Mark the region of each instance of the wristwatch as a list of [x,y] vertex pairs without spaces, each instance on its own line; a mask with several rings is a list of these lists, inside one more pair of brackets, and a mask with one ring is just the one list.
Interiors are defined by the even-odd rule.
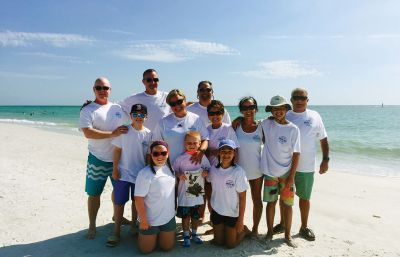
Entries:
[[330,160],[329,156],[325,156],[321,159],[324,161],[329,161]]

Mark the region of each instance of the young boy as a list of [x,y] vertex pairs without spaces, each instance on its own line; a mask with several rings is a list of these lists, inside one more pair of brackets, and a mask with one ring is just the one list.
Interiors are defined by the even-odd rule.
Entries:
[[[210,168],[210,164],[207,158],[204,155],[201,162],[197,164],[190,160],[191,156],[197,152],[201,143],[201,136],[199,132],[195,131],[190,131],[185,135],[184,146],[186,151],[175,160],[173,167],[179,180],[178,189],[178,202],[177,217],[182,218],[182,224],[184,237],[183,246],[188,248],[190,245],[190,237],[196,244],[203,244],[202,240],[198,237],[197,232],[200,216],[200,206],[204,204],[203,193],[204,195],[204,179],[207,175]],[[189,225],[191,220],[191,225],[192,233],[190,236]]]
[[285,227],[285,240],[288,245],[292,247],[297,247],[293,241],[290,233],[292,220],[292,208],[294,196],[294,178],[300,154],[300,133],[298,127],[286,120],[286,112],[292,109],[284,97],[278,95],[273,97],[265,110],[272,113],[272,117],[263,120],[261,124],[265,137],[265,142],[261,157],[261,162],[260,167],[265,175],[264,184],[264,195],[263,199],[267,204],[266,210],[268,231],[267,232],[267,241],[271,241],[273,236],[273,226],[275,211],[275,207],[279,195],[283,205],[283,212]]
[[120,228],[124,210],[124,205],[129,199],[129,190],[132,201],[132,225],[131,229],[132,233],[136,232],[135,222],[137,217],[137,214],[134,201],[134,191],[136,178],[140,170],[146,166],[146,156],[152,135],[149,129],[145,128],[143,124],[147,116],[147,107],[142,104],[134,104],[131,109],[130,116],[132,123],[128,128],[128,132],[112,140],[112,143],[115,147],[113,157],[113,168],[112,177],[115,181],[114,187],[115,197],[115,223],[113,235],[107,238],[107,246],[112,247],[116,246],[120,240]]

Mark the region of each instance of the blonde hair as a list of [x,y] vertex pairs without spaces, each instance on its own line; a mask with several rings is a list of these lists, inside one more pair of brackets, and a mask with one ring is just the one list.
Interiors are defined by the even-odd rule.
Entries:
[[305,88],[301,88],[299,87],[294,89],[293,89],[291,93],[291,97],[292,97],[297,93],[304,93],[307,97],[308,95],[308,93],[306,89]]
[[183,97],[186,102],[186,97],[182,90],[178,89],[174,89],[172,90],[171,90],[168,94],[166,98],[166,102],[169,104],[171,98],[175,96],[179,96]]
[[185,140],[186,142],[187,138],[191,137],[199,139],[200,142],[201,140],[201,136],[199,132],[197,131],[188,131],[185,136],[184,140]]

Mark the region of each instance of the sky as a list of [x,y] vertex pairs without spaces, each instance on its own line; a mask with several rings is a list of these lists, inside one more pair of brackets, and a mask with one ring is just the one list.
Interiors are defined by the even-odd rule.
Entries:
[[272,96],[279,94],[289,98],[291,90],[297,87],[303,87],[309,90],[310,105],[342,105],[377,104],[398,105],[400,92],[400,1],[354,0],[247,0],[196,1],[188,0],[167,1],[163,0],[144,1],[104,0],[67,1],[49,0],[1,0],[0,5],[0,105],[79,105],[88,99],[93,99],[92,83],[98,76],[106,76],[112,83],[111,101],[119,101],[132,94],[144,91],[142,72],[150,67],[156,69],[160,78],[159,89],[165,92],[178,87],[184,91],[188,100],[195,101],[198,81],[207,80],[213,82],[215,97],[227,105],[236,105],[242,96],[253,95],[262,106],[268,104]]

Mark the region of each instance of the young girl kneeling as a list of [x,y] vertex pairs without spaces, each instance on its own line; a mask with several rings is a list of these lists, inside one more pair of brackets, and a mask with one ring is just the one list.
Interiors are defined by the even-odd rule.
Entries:
[[249,187],[245,172],[242,168],[234,163],[236,145],[233,140],[225,139],[220,141],[218,149],[218,165],[211,167],[207,180],[211,183],[212,188],[211,203],[212,208],[211,219],[214,231],[214,242],[218,245],[225,245],[229,248],[234,248],[241,242],[246,235],[250,234],[250,230],[243,224],[246,201],[246,191]]
[[135,203],[137,211],[139,223],[139,229],[138,244],[139,250],[143,253],[150,253],[156,248],[158,238],[158,245],[161,250],[167,251],[173,249],[175,242],[175,231],[176,227],[175,216],[175,177],[174,172],[169,162],[168,155],[168,146],[166,142],[162,141],[155,141],[150,145],[151,163],[140,171],[136,180],[135,193]]

